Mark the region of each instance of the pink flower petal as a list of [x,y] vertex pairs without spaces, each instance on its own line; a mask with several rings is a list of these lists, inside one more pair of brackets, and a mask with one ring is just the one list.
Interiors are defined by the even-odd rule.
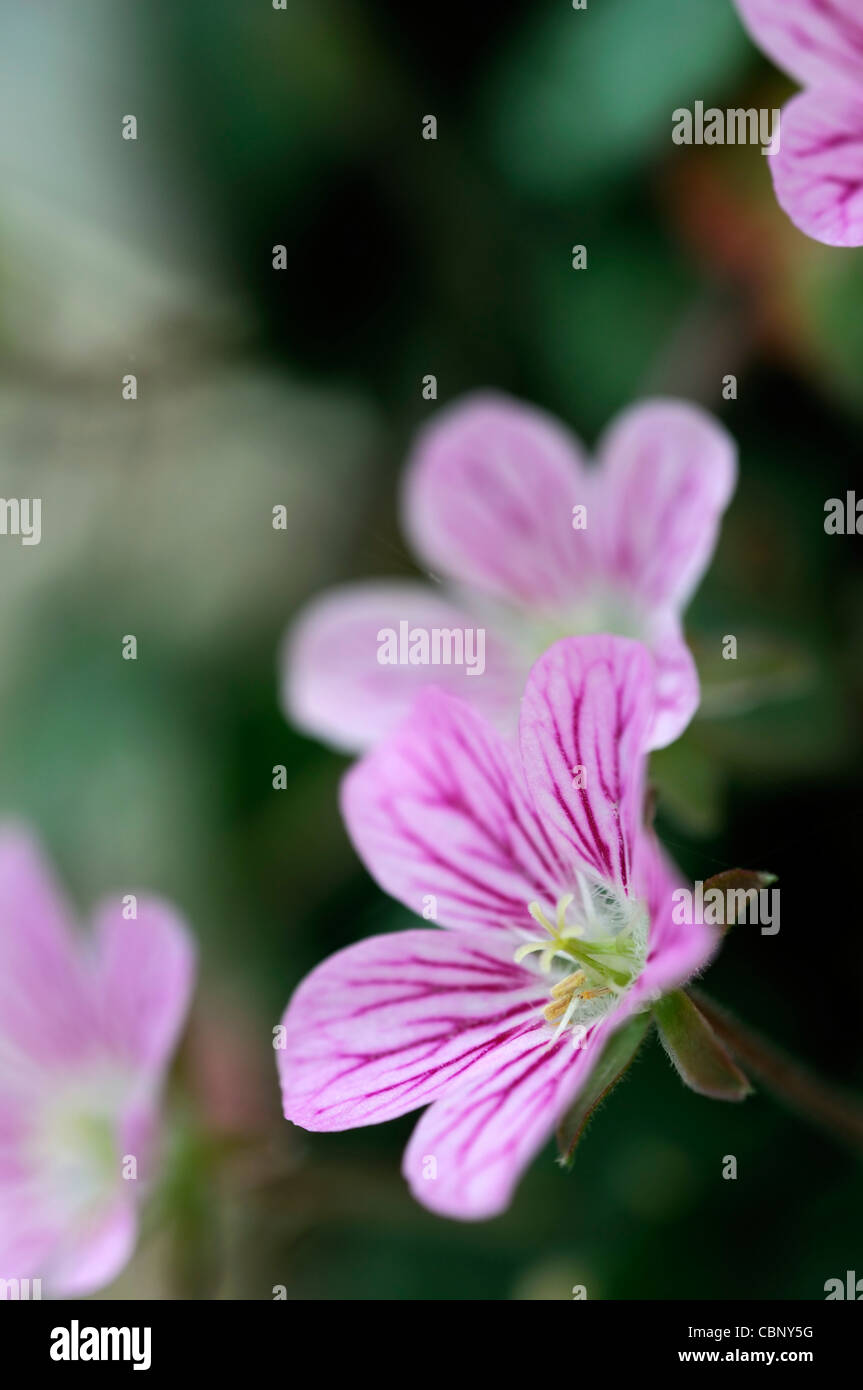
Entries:
[[691,722],[700,702],[700,682],[693,657],[683,635],[679,618],[674,609],[655,613],[649,621],[646,639],[655,663],[655,707],[648,739],[649,750],[662,748],[675,741]]
[[26,1064],[31,1078],[38,1069],[70,1064],[92,1050],[97,1036],[89,986],[83,971],[73,929],[65,903],[34,839],[26,831],[8,825],[0,833],[0,1056],[5,1056],[5,1068],[14,1072]]
[[504,720],[518,699],[520,677],[505,648],[491,632],[485,631],[485,671],[468,675],[466,665],[384,665],[379,662],[380,633],[387,628],[397,633],[403,621],[412,629],[475,632],[480,623],[420,583],[383,581],[335,589],[310,603],[287,635],[281,656],[283,705],[289,718],[305,731],[346,752],[359,752],[371,746],[405,716],[420,690],[433,684],[469,700],[493,720]]
[[47,1278],[53,1253],[64,1234],[64,1227],[41,1216],[36,1207],[32,1190],[24,1183],[16,1186],[8,1185],[0,1196],[0,1280]]
[[111,1280],[130,1256],[135,1241],[137,1182],[124,1182],[121,1166],[125,1153],[144,1159],[155,1129],[158,1082],[184,1017],[192,986],[193,952],[184,928],[165,904],[139,899],[136,919],[125,921],[120,903],[105,906],[91,935],[75,932],[35,842],[23,831],[7,829],[0,836],[0,1278],[42,1278],[50,1295],[88,1293]]
[[783,112],[781,148],[770,160],[777,200],[796,226],[811,237],[830,246],[855,247],[863,245],[863,73],[857,92],[852,94],[840,88],[808,90],[793,98]]
[[0,1111],[0,1279],[42,1279],[44,1297],[69,1296],[89,1293],[111,1281],[131,1256],[136,1234],[136,1183],[122,1184],[118,1156],[116,1173],[103,1192],[96,1193],[85,1183],[78,1191],[75,1186],[81,1179],[74,1153],[61,1147],[64,1136],[57,1134],[57,1149],[49,1156],[57,1163],[46,1172],[39,1162],[34,1162],[34,1143],[40,1142],[33,1107],[5,1094]]
[[421,433],[407,472],[404,499],[405,527],[418,553],[432,569],[518,605],[553,608],[570,599],[590,571],[589,531],[572,529],[573,506],[588,503],[588,482],[577,443],[551,418],[503,395],[473,395],[442,411]]
[[525,773],[539,818],[563,861],[599,881],[629,891],[632,870],[632,849],[642,816],[645,748],[654,713],[654,664],[642,644],[618,637],[588,636],[557,641],[533,667],[522,704],[520,740]]
[[513,961],[515,939],[486,933],[450,932],[429,928],[370,938],[340,952],[315,969],[298,988],[284,1016],[285,1046],[276,1052],[286,1117],[309,1130],[340,1130],[388,1120],[428,1103],[484,1062],[490,1052],[533,1026],[538,1007],[548,1002],[547,983]]
[[640,837],[637,855],[636,874],[638,893],[650,906],[650,931],[647,961],[634,993],[636,1001],[647,995],[659,995],[680,986],[704,969],[719,948],[720,936],[716,929],[707,925],[676,923],[673,919],[674,891],[683,887],[692,888],[651,833],[645,833]]
[[683,609],[708,565],[716,543],[720,522],[736,483],[736,448],[730,436],[709,414],[694,406],[673,400],[652,400],[625,410],[602,440],[601,516],[603,561],[609,580],[643,607],[675,605]]
[[17,1279],[36,1277],[45,1270],[45,1264],[62,1230],[43,1210],[42,1196],[28,1154],[32,1139],[32,1104],[17,1076],[12,1077],[4,1065],[0,1093],[0,1278]]
[[858,0],[736,0],[737,7],[752,37],[773,60],[804,85],[832,85],[840,79],[857,86],[863,83],[863,11]]
[[74,1231],[64,1233],[64,1238],[53,1255],[47,1274],[48,1293],[54,1296],[69,1298],[84,1296],[110,1283],[121,1271],[131,1258],[137,1238],[137,1216],[133,1197],[120,1195],[109,1205],[85,1218]]
[[[435,1103],[424,1114],[413,1133],[404,1158],[403,1171],[417,1200],[436,1213],[463,1220],[482,1220],[496,1215],[507,1207],[523,1170],[543,1145],[589,1075],[609,1034],[607,1022],[594,1027],[577,1050],[567,1033],[555,1041],[542,1019],[497,1047],[485,1065]],[[614,1018],[622,1023],[627,1010],[622,1006]]]
[[168,905],[156,899],[139,898],[136,919],[125,919],[121,902],[104,905],[96,918],[97,958],[94,981],[98,999],[100,1031],[106,1054],[120,1064],[127,1063],[156,1079],[174,1049],[189,1006],[195,976],[195,952],[186,927]]
[[706,966],[718,946],[718,933],[711,928],[673,923],[671,916],[673,890],[683,885],[683,878],[652,837],[640,836],[636,866],[636,892],[650,904],[651,927],[648,957],[644,970],[613,1013],[592,1028],[577,1050],[569,1033],[555,1040],[541,1018],[502,1042],[426,1111],[413,1134],[402,1167],[416,1198],[432,1210],[464,1221],[493,1217],[507,1207],[523,1170],[547,1140],[587,1079],[610,1035],[634,1014],[650,1005],[655,997],[686,982]]
[[461,927],[533,927],[527,905],[558,883],[563,892],[567,876],[527,795],[519,760],[513,749],[464,702],[432,690],[420,698],[409,720],[349,772],[343,783],[342,812],[358,854],[381,886],[415,912],[427,915],[433,909],[440,924]]

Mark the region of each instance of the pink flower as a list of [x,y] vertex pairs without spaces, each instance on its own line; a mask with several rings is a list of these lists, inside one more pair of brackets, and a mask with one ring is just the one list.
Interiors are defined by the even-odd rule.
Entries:
[[674,924],[671,894],[681,881],[642,822],[646,739],[655,714],[654,662],[644,645],[620,637],[591,636],[560,640],[533,666],[523,698],[518,746],[505,740],[465,702],[437,689],[423,693],[409,718],[347,774],[343,790],[343,813],[358,852],[384,890],[441,925],[374,937],[345,949],[319,966],[297,989],[284,1017],[283,1051],[277,1052],[286,1118],[310,1130],[342,1130],[383,1121],[428,1105],[405,1153],[404,1173],[416,1198],[436,1212],[463,1219],[488,1218],[506,1207],[521,1173],[584,1085],[607,1039],[624,1021],[703,968],[716,943],[710,928]]
[[168,906],[152,898],[137,901],[137,920],[126,920],[123,901],[106,902],[97,915],[92,937],[76,939],[65,905],[35,844],[23,832],[6,827],[0,834],[0,1279],[41,1279],[44,1293],[65,1296],[84,1294],[109,1282],[129,1259],[136,1241],[138,1194],[146,1179],[155,1133],[161,1082],[187,1010],[194,977],[193,951],[185,929]]
[[769,158],[778,202],[794,223],[809,236],[828,245],[846,247],[863,245],[863,8],[858,0],[736,0],[741,16],[755,40],[773,60],[806,88],[790,102],[782,114],[780,150]]
[[[459,585],[452,597],[411,581],[382,581],[336,589],[309,605],[288,635],[284,653],[283,698],[287,713],[299,726],[346,752],[369,748],[407,713],[419,689],[432,682],[467,700],[505,731],[514,727],[520,695],[531,663],[558,637],[587,632],[612,632],[645,640],[655,656],[658,694],[649,742],[657,748],[676,738],[691,719],[699,700],[698,676],[681,631],[680,615],[713,554],[720,519],[736,480],[735,446],[725,431],[701,409],[678,402],[655,400],[632,407],[618,419],[600,446],[600,468],[587,469],[580,446],[552,419],[505,396],[474,395],[444,410],[422,432],[407,471],[403,503],[404,526],[423,562]],[[464,665],[380,664],[381,635],[403,624],[408,632],[484,632],[483,674]]]

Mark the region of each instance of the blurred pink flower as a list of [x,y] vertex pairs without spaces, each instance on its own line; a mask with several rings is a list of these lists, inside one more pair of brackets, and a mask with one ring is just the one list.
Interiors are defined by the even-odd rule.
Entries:
[[[404,481],[404,526],[423,562],[459,585],[452,599],[417,582],[392,580],[352,585],[329,592],[311,603],[289,631],[283,650],[283,701],[288,716],[305,730],[348,752],[369,748],[407,713],[418,690],[432,683],[466,699],[501,728],[513,728],[526,675],[533,660],[557,638],[588,632],[611,632],[644,640],[655,656],[658,694],[649,740],[653,748],[672,742],[688,724],[700,699],[697,674],[681,630],[680,616],[712,556],[720,520],[736,483],[736,446],[722,427],[701,409],[677,401],[651,400],[624,411],[599,446],[600,468],[587,469],[581,447],[552,419],[505,396],[473,395],[443,410],[421,433]],[[481,676],[454,665],[379,665],[379,634],[404,622],[413,630],[485,630],[485,668]],[[576,507],[586,508],[586,529],[573,529]]]
[[465,703],[442,691],[426,691],[405,723],[347,773],[342,808],[355,846],[382,888],[447,929],[415,929],[372,938],[343,950],[316,968],[297,990],[284,1017],[283,1049],[277,1053],[286,1118],[309,1130],[342,1130],[384,1121],[429,1104],[405,1153],[404,1173],[416,1198],[436,1212],[462,1219],[488,1218],[506,1208],[520,1174],[585,1083],[608,1037],[622,1022],[703,968],[716,946],[709,928],[674,924],[671,895],[681,880],[642,821],[646,737],[656,706],[654,662],[644,645],[618,637],[592,636],[559,640],[532,668],[522,706],[519,746],[505,740]]
[[789,103],[782,114],[780,150],[769,158],[777,199],[794,224],[809,236],[828,245],[844,247],[863,246],[863,8],[859,0],[736,0],[738,9],[753,38],[775,62],[806,88]]
[[0,832],[0,1279],[40,1279],[48,1295],[80,1295],[109,1283],[128,1260],[136,1242],[138,1195],[146,1179],[155,1137],[161,1082],[187,1011],[194,978],[194,953],[186,930],[168,905],[152,899],[139,899],[136,920],[125,920],[121,901],[106,902],[98,912],[92,937],[76,939],[69,915],[37,846],[25,832],[7,827]]

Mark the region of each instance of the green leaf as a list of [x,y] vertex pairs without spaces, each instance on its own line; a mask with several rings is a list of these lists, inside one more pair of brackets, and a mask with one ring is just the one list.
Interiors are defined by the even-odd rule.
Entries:
[[663,997],[654,1007],[654,1014],[663,1046],[683,1081],[696,1092],[712,1099],[740,1101],[752,1092],[751,1084],[736,1065],[712,1028],[689,996],[679,989]]
[[[729,911],[731,904],[728,895],[732,893],[758,891],[769,886],[777,881],[777,875],[763,871],[752,871],[741,869],[730,869],[719,873],[704,881],[703,888],[705,899],[708,892],[712,890],[719,890],[725,896],[725,905],[723,933],[737,921],[736,911]],[[737,904],[736,899],[732,904],[736,910]]]
[[641,0],[603,0],[578,14],[565,2],[537,10],[516,31],[497,64],[484,95],[482,115],[486,139],[496,163],[515,187],[528,194],[561,199],[589,185],[628,175],[632,167],[657,152],[668,158],[675,149],[671,141],[672,113],[679,106],[691,107],[697,96],[709,102],[730,89],[752,53],[742,26],[729,0]]
[[587,1124],[597,1106],[610,1092],[628,1068],[645,1037],[651,1022],[650,1013],[644,1012],[633,1017],[610,1038],[584,1086],[558,1127],[557,1136],[561,1165],[568,1168],[573,1165],[575,1151]]

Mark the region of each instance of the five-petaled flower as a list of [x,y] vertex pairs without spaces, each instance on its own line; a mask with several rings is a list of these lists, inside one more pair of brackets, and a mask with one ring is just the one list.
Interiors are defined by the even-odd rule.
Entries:
[[107,1284],[129,1259],[136,1240],[138,1200],[153,1159],[161,1082],[187,1011],[194,978],[194,954],[187,932],[172,910],[159,900],[138,899],[136,920],[127,920],[120,900],[102,905],[91,940],[76,940],[66,908],[34,842],[21,830],[6,827],[0,834],[0,1280],[40,1279],[48,1295],[81,1295]]
[[792,99],[783,112],[781,150],[769,158],[777,199],[792,221],[809,236],[828,245],[844,247],[863,246],[863,8],[858,0],[735,0],[742,17],[755,40],[774,61],[804,86],[804,91]]
[[381,886],[416,912],[433,896],[439,925],[378,936],[349,947],[323,963],[298,987],[284,1018],[284,1049],[277,1053],[286,1118],[310,1130],[342,1130],[383,1121],[428,1105],[405,1153],[404,1172],[416,1198],[437,1212],[463,1219],[488,1218],[506,1207],[521,1172],[583,1087],[608,1038],[622,1023],[704,967],[716,944],[710,928],[674,924],[671,894],[681,881],[643,821],[645,751],[657,704],[652,656],[642,644],[625,638],[595,635],[558,641],[533,665],[522,704],[518,743],[506,739],[465,702],[441,690],[423,692],[406,721],[347,773],[343,789],[343,812],[356,848]]
[[[453,601],[416,582],[381,581],[336,589],[312,602],[289,632],[283,654],[283,695],[286,712],[301,727],[349,753],[369,748],[407,713],[420,687],[434,683],[467,700],[505,731],[513,728],[524,681],[533,661],[556,639],[576,634],[609,632],[645,641],[655,657],[657,695],[649,744],[658,748],[674,740],[688,724],[700,700],[697,673],[681,630],[681,615],[713,553],[720,519],[736,482],[736,449],[727,432],[702,409],[674,400],[650,400],[630,408],[616,421],[599,446],[600,468],[587,468],[579,445],[552,419],[505,396],[475,395],[443,410],[421,433],[404,481],[404,524],[417,552],[435,574],[447,575],[458,587]],[[396,629],[402,620],[412,629],[470,631],[480,622],[486,632],[485,671],[480,680],[453,666],[381,666],[377,659],[380,631]],[[573,529],[573,510],[585,507],[586,527]]]

